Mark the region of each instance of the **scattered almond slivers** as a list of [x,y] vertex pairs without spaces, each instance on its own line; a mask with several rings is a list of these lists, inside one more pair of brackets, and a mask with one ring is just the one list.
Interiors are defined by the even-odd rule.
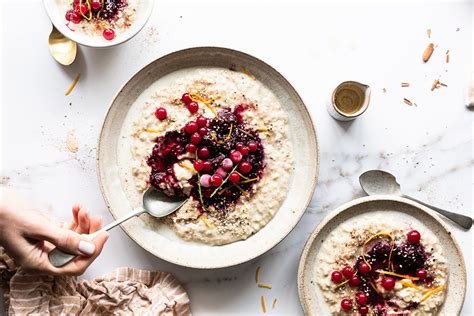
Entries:
[[405,98],[403,99],[404,101],[404,103],[410,106],[413,106],[413,101],[412,103],[409,99]]
[[432,84],[431,91],[435,91],[433,90],[438,89],[442,86],[444,87],[448,87],[447,85],[441,82],[440,81],[439,79],[435,79]]
[[433,43],[429,43],[427,47],[425,49],[422,57],[424,62],[426,63],[430,58],[434,50],[434,45]]
[[272,309],[274,309],[276,305],[277,300],[276,298],[273,300]]
[[450,59],[449,50],[447,50],[446,53],[446,63],[449,63]]
[[402,82],[401,85],[401,87],[408,87],[411,85],[407,82]]
[[431,38],[431,29],[427,29],[427,34],[428,38]]

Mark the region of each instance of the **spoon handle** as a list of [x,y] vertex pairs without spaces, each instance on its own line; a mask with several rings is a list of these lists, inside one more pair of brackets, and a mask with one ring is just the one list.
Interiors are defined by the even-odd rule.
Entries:
[[464,215],[451,212],[441,209],[423,202],[411,197],[406,195],[401,195],[404,197],[414,201],[427,207],[439,213],[448,218],[460,226],[468,230],[472,227],[473,223],[473,219],[470,217]]
[[[63,251],[58,248],[54,248],[49,254],[48,257],[51,264],[56,267],[60,267],[66,264],[78,256],[76,255],[67,253]],[[96,236],[105,231],[107,231],[124,222],[131,218],[139,215],[145,212],[144,208],[133,211],[113,222],[105,226],[101,229],[91,234],[84,234],[83,236],[89,240],[93,240]]]

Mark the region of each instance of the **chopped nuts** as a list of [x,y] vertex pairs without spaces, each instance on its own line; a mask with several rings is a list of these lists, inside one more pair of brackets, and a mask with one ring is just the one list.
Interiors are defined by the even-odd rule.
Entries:
[[431,38],[431,29],[427,29],[427,34],[428,38]]
[[446,53],[446,63],[449,63],[450,58],[449,54],[449,50],[447,50]]
[[410,84],[406,82],[402,82],[401,85],[401,87],[409,87],[410,85]]
[[426,48],[423,53],[423,55],[422,57],[424,62],[426,63],[430,58],[434,50],[434,44],[432,43],[430,43]]

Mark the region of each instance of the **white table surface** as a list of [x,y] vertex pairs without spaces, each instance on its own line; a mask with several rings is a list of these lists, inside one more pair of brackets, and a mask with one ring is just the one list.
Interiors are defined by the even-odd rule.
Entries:
[[[264,293],[268,301],[278,298],[277,307],[268,313],[276,315],[302,315],[297,293],[296,276],[299,258],[305,242],[311,232],[326,214],[341,204],[363,195],[358,184],[358,177],[365,169],[380,168],[390,170],[398,176],[405,192],[435,205],[472,216],[473,130],[472,113],[464,107],[464,94],[472,69],[473,7],[471,2],[417,3],[413,1],[396,4],[353,4],[331,3],[309,4],[237,2],[190,3],[178,1],[158,1],[150,21],[141,33],[127,43],[115,48],[96,50],[81,47],[76,61],[71,67],[62,67],[53,60],[46,45],[50,24],[40,1],[2,0],[1,30],[2,145],[1,180],[3,184],[28,195],[49,211],[67,220],[72,203],[79,201],[107,222],[112,221],[99,190],[95,166],[96,142],[104,115],[113,96],[131,75],[156,58],[183,48],[209,45],[231,47],[259,57],[281,71],[301,94],[314,118],[320,142],[321,167],[316,193],[302,220],[285,240],[265,255],[240,266],[212,271],[193,270],[167,263],[147,253],[127,237],[121,229],[114,229],[104,251],[83,277],[94,278],[120,266],[170,271],[182,282],[190,295],[194,315],[262,314],[258,297]],[[339,82],[352,79],[371,85],[372,97],[369,111],[352,123],[340,124],[327,114],[325,105],[332,90]],[[472,264],[472,233],[467,233],[448,223],[464,253],[470,281],[462,315],[473,315]],[[69,129],[75,129],[80,151],[76,155],[66,151],[65,140]],[[255,268],[261,265],[261,278],[274,286],[272,290],[258,289],[254,282]],[[421,63],[421,55],[429,40],[438,45],[428,64]],[[83,75],[73,92],[65,98],[64,94],[78,72]],[[432,92],[429,88],[436,77],[449,86]],[[406,97],[419,105],[411,108],[402,102]],[[451,63],[445,64],[445,52],[450,49]],[[400,88],[400,82],[410,82],[410,88]],[[428,28],[432,29],[431,41],[426,34]]]

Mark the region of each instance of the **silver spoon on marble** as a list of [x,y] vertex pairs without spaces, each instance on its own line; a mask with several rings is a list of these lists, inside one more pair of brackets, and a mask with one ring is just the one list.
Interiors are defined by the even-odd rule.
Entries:
[[[176,211],[187,201],[188,197],[171,197],[167,196],[161,192],[156,190],[152,186],[143,194],[143,208],[139,208],[130,212],[130,213],[109,224],[93,234],[85,235],[90,241],[101,232],[108,231],[118,225],[136,216],[143,214],[145,212],[157,218],[166,216]],[[57,248],[56,248],[49,253],[49,260],[52,265],[56,267],[60,267],[68,263],[76,257],[75,255],[64,252]]]
[[393,174],[380,170],[369,170],[360,175],[359,180],[362,189],[369,195],[397,195],[412,200],[429,208],[441,214],[465,229],[470,229],[473,223],[473,219],[467,216],[447,211],[433,206],[406,195],[402,194],[400,185]]

